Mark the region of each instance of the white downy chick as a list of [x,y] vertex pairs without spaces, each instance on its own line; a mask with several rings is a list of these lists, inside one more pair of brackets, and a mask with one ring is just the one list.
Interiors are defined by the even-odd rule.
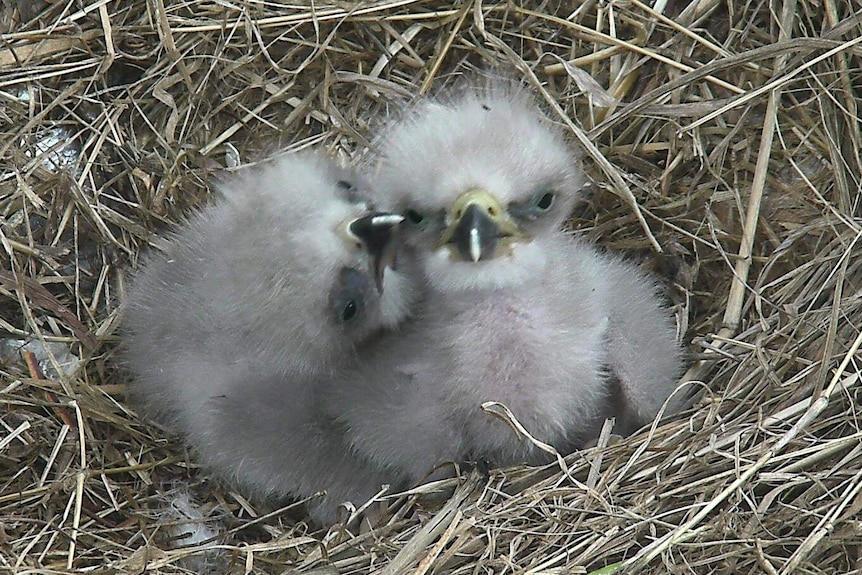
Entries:
[[349,382],[336,387],[328,406],[343,424],[357,453],[404,472],[413,481],[420,479],[436,464],[477,460],[499,465],[546,461],[549,456],[502,421],[479,409],[484,402],[502,402],[532,436],[566,454],[596,436],[605,418],[615,414],[626,431],[650,420],[673,390],[680,371],[680,350],[669,313],[663,309],[655,281],[620,257],[604,254],[561,230],[583,187],[584,178],[562,136],[541,116],[531,98],[518,88],[498,84],[462,91],[445,100],[426,100],[382,135],[379,145],[380,163],[375,182],[383,206],[406,215],[404,237],[408,254],[424,275],[427,293],[414,321],[397,334],[385,336]]
[[345,445],[339,425],[326,416],[320,402],[320,391],[331,385],[336,372],[361,361],[358,351],[363,343],[405,321],[417,292],[410,277],[389,268],[393,238],[402,217],[373,211],[364,184],[320,155],[288,155],[259,168],[244,171],[222,189],[223,198],[192,216],[172,237],[165,252],[151,255],[134,279],[126,304],[125,327],[126,360],[134,375],[133,392],[142,407],[184,435],[208,467],[252,496],[305,498],[327,489],[327,495],[310,505],[313,518],[323,522],[334,520],[337,505],[349,499],[359,505],[396,477],[381,466],[355,456]]

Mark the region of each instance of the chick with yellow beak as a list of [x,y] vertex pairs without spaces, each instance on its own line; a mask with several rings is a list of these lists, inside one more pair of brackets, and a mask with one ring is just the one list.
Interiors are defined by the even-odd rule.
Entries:
[[438,464],[477,461],[500,465],[548,462],[548,446],[565,455],[595,438],[606,417],[617,418],[616,433],[627,433],[652,420],[673,390],[681,367],[675,326],[661,302],[655,281],[630,263],[604,253],[561,230],[585,184],[574,153],[522,89],[492,84],[462,91],[446,99],[424,101],[380,138],[375,205],[406,216],[403,228],[404,257],[414,260],[424,282],[425,296],[415,315],[396,333],[385,334],[351,378],[333,387],[339,395],[327,402],[355,452],[417,482]]

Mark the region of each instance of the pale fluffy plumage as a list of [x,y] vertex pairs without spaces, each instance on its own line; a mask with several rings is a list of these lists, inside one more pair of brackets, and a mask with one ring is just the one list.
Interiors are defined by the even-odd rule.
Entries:
[[336,505],[348,499],[360,505],[394,475],[353,455],[343,442],[341,432],[323,412],[318,391],[331,384],[334,374],[358,361],[356,349],[382,331],[399,325],[407,316],[415,291],[409,278],[387,269],[383,294],[377,292],[366,252],[344,235],[345,223],[368,213],[364,190],[355,177],[316,155],[286,156],[261,168],[247,170],[223,188],[221,200],[195,214],[171,239],[165,253],[151,255],[137,275],[129,292],[125,316],[126,360],[135,376],[133,391],[140,404],[187,437],[206,465],[253,495],[306,497],[326,488],[328,496],[312,505],[312,514],[322,522],[333,519]]
[[[404,212],[415,226],[404,230],[408,258],[415,259],[425,278],[427,294],[414,322],[400,334],[384,338],[347,384],[336,386],[329,407],[345,427],[358,454],[402,470],[414,482],[440,462],[478,459],[501,465],[545,460],[547,456],[523,438],[517,437],[506,423],[479,410],[483,401],[503,402],[532,435],[566,453],[595,436],[605,416],[616,415],[627,430],[653,418],[674,387],[680,370],[680,351],[669,314],[662,308],[655,282],[628,262],[602,253],[560,231],[584,183],[572,152],[523,91],[500,85],[464,91],[445,101],[425,101],[381,137],[376,187],[386,208]],[[503,230],[514,230],[533,239],[498,240]],[[490,220],[497,231],[480,234]],[[468,222],[463,206],[475,206]]]

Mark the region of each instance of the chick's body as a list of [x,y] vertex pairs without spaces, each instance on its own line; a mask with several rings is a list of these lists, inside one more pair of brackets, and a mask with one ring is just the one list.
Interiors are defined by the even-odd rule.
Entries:
[[[420,319],[397,334],[386,335],[351,383],[332,388],[337,399],[328,402],[348,429],[350,439],[358,453],[402,471],[414,482],[422,478],[432,467],[443,463],[481,460],[497,465],[544,462],[548,455],[514,433],[505,422],[482,411],[481,404],[490,401],[503,403],[533,436],[566,452],[594,436],[604,418],[609,391],[606,382],[607,351],[604,343],[609,321],[599,294],[605,286],[591,258],[573,258],[565,250],[545,251],[537,285],[501,287],[491,292],[473,290],[429,294],[420,311]],[[575,299],[567,292],[548,290],[557,282],[577,282],[583,288]]]
[[348,499],[360,504],[392,478],[382,468],[354,456],[344,442],[340,431],[320,406],[320,390],[331,384],[336,373],[358,361],[357,348],[380,332],[395,327],[406,318],[414,292],[410,279],[387,269],[385,292],[378,293],[367,253],[347,231],[348,224],[370,213],[358,180],[319,156],[288,156],[231,181],[222,191],[223,198],[193,216],[170,240],[164,253],[151,256],[134,279],[126,305],[126,360],[135,377],[133,392],[142,407],[187,437],[206,465],[253,495],[308,497],[325,488],[328,496],[311,507],[317,519],[332,520],[336,505]]
[[[668,314],[662,309],[654,281],[617,257],[602,254],[560,230],[575,202],[584,181],[563,139],[539,116],[528,97],[516,89],[494,86],[460,93],[446,102],[427,101],[382,137],[379,176],[381,203],[404,212],[414,229],[405,231],[408,257],[415,260],[424,277],[427,294],[416,321],[397,336],[385,336],[378,349],[351,379],[353,385],[334,388],[333,406],[358,454],[401,469],[415,482],[434,465],[447,461],[482,460],[501,465],[544,461],[548,455],[516,433],[503,421],[479,410],[482,402],[502,402],[531,435],[565,453],[594,437],[605,417],[634,414],[639,423],[653,417],[672,389],[679,370],[679,350]],[[624,414],[613,406],[623,404]]]

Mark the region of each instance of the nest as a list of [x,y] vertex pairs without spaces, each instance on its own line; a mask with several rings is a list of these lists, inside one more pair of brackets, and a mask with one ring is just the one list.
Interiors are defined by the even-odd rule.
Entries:
[[[255,0],[155,0],[148,2],[5,0],[0,3],[0,329],[3,333],[0,402],[0,571],[36,573],[112,572],[411,573],[845,573],[862,571],[862,432],[859,425],[860,247],[862,19],[851,3],[828,0],[618,2],[462,2],[400,0],[283,5]],[[137,416],[125,401],[128,378],[114,361],[125,273],[169,225],[208,199],[208,186],[224,167],[265,157],[279,150],[318,146],[347,158],[363,151],[375,122],[389,107],[430,91],[466,70],[500,69],[531,84],[549,114],[582,149],[595,189],[571,223],[600,244],[638,257],[666,278],[692,362],[680,391],[695,393],[689,410],[615,443],[602,436],[598,445],[547,468],[517,468],[462,475],[453,485],[433,485],[388,498],[373,529],[354,522],[322,530],[305,522],[299,507],[250,502],[199,469],[178,438]],[[220,528],[198,530],[192,544],[178,524],[212,522]]]

